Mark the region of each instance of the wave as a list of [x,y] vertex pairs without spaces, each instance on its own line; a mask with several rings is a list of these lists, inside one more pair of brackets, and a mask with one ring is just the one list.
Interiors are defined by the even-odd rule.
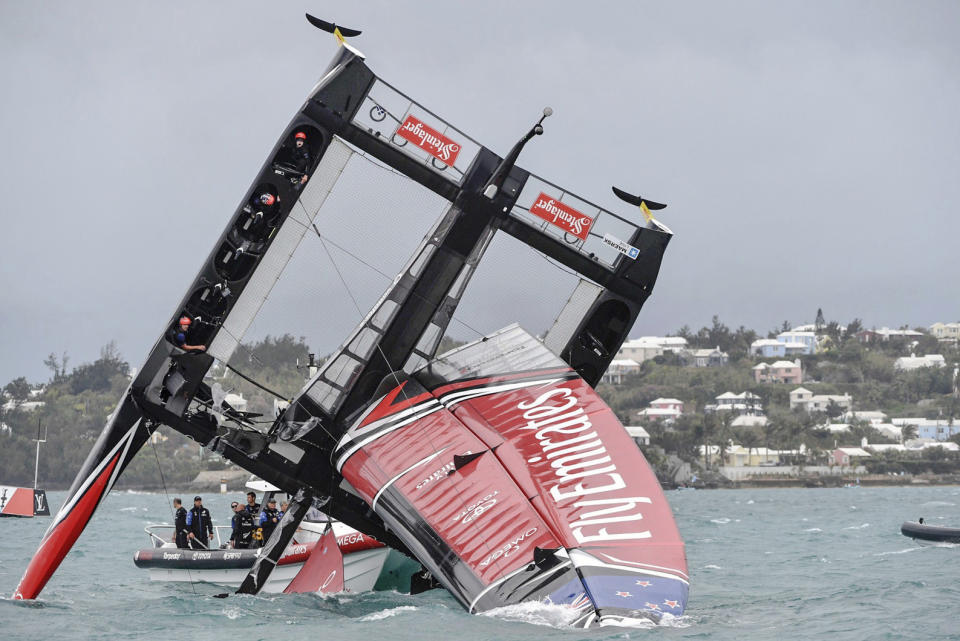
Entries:
[[509,621],[522,622],[556,628],[563,628],[570,627],[573,622],[584,613],[580,610],[563,605],[548,604],[539,602],[525,602],[496,608],[482,613],[483,616]]
[[417,611],[419,608],[415,606],[404,605],[406,606],[399,606],[373,613],[359,618],[358,621],[375,621],[384,619],[398,615],[404,612]]
[[711,524],[712,523],[719,524],[726,524],[731,522],[731,519],[723,517],[715,519],[710,519]]
[[849,526],[842,529],[844,530],[855,530],[864,529],[871,526],[870,525],[869,523],[864,523],[858,526]]
[[879,557],[891,555],[896,555],[908,553],[922,549],[921,547],[909,547],[911,548],[900,549],[902,550],[891,551],[876,553],[872,556],[879,556]]
[[804,532],[817,533],[822,532],[822,528],[812,527],[814,528],[809,528],[804,530]]
[[702,567],[705,569],[718,570],[723,569],[721,566],[713,564],[709,564]]

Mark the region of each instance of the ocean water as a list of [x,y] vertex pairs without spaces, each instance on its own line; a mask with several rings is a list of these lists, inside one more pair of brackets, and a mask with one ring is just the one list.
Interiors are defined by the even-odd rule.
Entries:
[[[109,496],[37,602],[20,602],[9,598],[50,519],[0,519],[0,628],[5,638],[27,641],[53,639],[244,639],[350,641],[447,639],[452,632],[458,641],[490,640],[659,639],[829,639],[833,641],[876,639],[960,639],[960,546],[921,546],[899,534],[900,522],[923,516],[929,523],[960,526],[960,487],[852,488],[848,489],[800,489],[675,491],[667,493],[686,543],[691,580],[690,600],[685,616],[668,624],[639,629],[569,629],[564,609],[532,604],[513,606],[488,615],[470,616],[442,589],[415,596],[389,592],[330,595],[292,595],[211,597],[222,590],[214,586],[152,583],[132,562],[133,551],[149,544],[142,527],[171,519],[165,495],[119,492]],[[228,522],[230,496],[211,495],[204,502],[221,524]],[[51,505],[59,505],[64,493],[50,493]]]

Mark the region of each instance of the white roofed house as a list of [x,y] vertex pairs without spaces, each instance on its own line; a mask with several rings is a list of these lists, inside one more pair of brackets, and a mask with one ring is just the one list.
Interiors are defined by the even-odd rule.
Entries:
[[895,370],[902,371],[909,371],[919,369],[925,367],[935,367],[937,368],[944,367],[946,363],[943,355],[935,354],[917,357],[912,353],[910,357],[898,357],[894,363]]
[[625,377],[636,374],[640,372],[640,364],[636,361],[632,359],[613,359],[602,377],[602,382],[613,384],[622,384]]
[[704,405],[704,412],[732,412],[738,415],[744,415],[763,416],[762,402],[760,397],[748,391],[738,394],[727,392],[716,397],[715,398],[716,403]]
[[871,457],[870,453],[859,447],[838,447],[831,454],[831,463],[842,467],[855,466],[865,459]]
[[641,426],[625,426],[625,429],[630,437],[639,445],[649,445],[650,441],[650,434]]
[[667,337],[645,336],[639,338],[626,341],[622,344],[616,355],[615,359],[629,359],[641,363],[671,351],[678,352],[686,348],[687,340],[681,337]]
[[713,349],[689,349],[680,353],[680,357],[684,364],[689,367],[721,367],[726,365],[729,359],[728,355],[717,347]]
[[817,343],[816,334],[812,331],[800,331],[793,330],[782,332],[776,336],[778,341],[784,344],[784,356],[799,355],[810,355],[815,353],[817,348]]
[[865,421],[871,424],[878,424],[887,422],[888,417],[884,412],[876,410],[874,411],[847,411],[840,417],[844,422]]
[[791,409],[801,408],[809,413],[818,412],[827,412],[831,405],[843,410],[849,410],[852,406],[852,398],[849,394],[837,395],[814,395],[810,390],[800,387],[791,391],[789,395]]
[[771,364],[761,363],[754,366],[752,370],[756,382],[761,383],[765,382],[798,384],[802,382],[802,368],[800,360],[797,359],[793,361],[780,360]]
[[954,343],[960,341],[960,323],[943,323],[937,322],[929,327],[930,332],[938,341]]
[[669,398],[658,398],[651,402],[648,408],[638,411],[637,415],[642,421],[647,422],[659,421],[665,424],[672,424],[683,412],[683,402],[677,399]]
[[786,344],[775,339],[758,339],[751,343],[750,352],[753,355],[759,355],[765,358],[782,357],[786,356]]

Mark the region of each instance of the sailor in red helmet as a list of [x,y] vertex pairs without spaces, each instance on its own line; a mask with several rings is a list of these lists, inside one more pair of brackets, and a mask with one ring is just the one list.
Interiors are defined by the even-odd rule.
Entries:
[[294,147],[291,151],[292,163],[296,170],[302,174],[300,181],[301,186],[307,182],[308,178],[308,172],[311,160],[309,147],[307,147],[306,142],[307,137],[305,131],[297,131],[294,136]]
[[171,339],[174,344],[186,351],[197,351],[202,352],[206,350],[205,345],[193,345],[188,342],[192,321],[188,316],[182,316],[179,320],[178,325],[172,333]]

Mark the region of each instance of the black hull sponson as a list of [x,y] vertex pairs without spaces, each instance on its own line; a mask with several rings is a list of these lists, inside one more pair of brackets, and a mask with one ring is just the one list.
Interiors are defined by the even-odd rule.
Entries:
[[905,536],[918,540],[937,542],[942,542],[960,544],[960,528],[956,528],[923,524],[916,522],[906,522],[901,525],[901,533]]

